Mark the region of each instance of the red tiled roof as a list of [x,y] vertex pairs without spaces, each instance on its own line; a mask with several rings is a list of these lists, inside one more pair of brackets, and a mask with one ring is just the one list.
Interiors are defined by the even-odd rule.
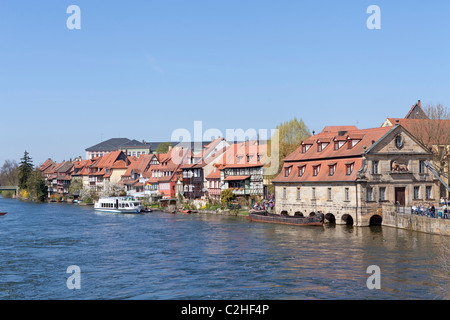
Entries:
[[249,176],[228,176],[223,180],[226,181],[240,181],[245,180],[251,177]]
[[[376,141],[382,137],[393,128],[389,127],[381,127],[379,128],[365,129],[348,131],[345,135],[347,140],[360,140],[356,145],[349,149],[347,142],[336,151],[334,147],[334,137],[338,137],[338,132],[322,132],[307,139],[309,141],[314,141],[312,146],[304,153],[302,153],[302,146],[298,147],[294,152],[287,156],[284,160],[285,162],[296,161],[304,161],[312,159],[322,159],[339,157],[360,156],[364,151],[364,147],[368,148]],[[317,140],[330,143],[321,151],[318,151],[317,144]]]
[[449,143],[450,139],[450,120],[421,119],[412,119],[390,118],[386,119],[394,126],[398,123],[414,136],[421,142],[428,147],[435,145],[445,145]]
[[[306,139],[313,142],[312,146],[303,154],[302,145],[284,159],[285,163],[283,169],[273,182],[308,182],[331,181],[352,181],[356,179],[356,175],[362,164],[362,155],[369,147],[387,134],[393,127],[385,127],[356,130],[349,130],[343,136],[342,129],[345,127],[326,127],[327,129],[318,134]],[[345,137],[348,142],[344,143],[339,149],[335,150],[334,142],[336,137]],[[317,141],[329,143],[326,147],[319,151]],[[353,169],[350,174],[347,174],[347,166],[353,163]],[[353,147],[349,148],[352,139],[358,141]],[[334,173],[330,176],[330,165],[335,167]],[[286,177],[286,168],[292,167],[288,176]],[[300,177],[300,168],[305,166],[304,172]],[[320,169],[318,173],[313,170],[320,165]],[[335,128],[340,131],[334,132],[330,129]]]

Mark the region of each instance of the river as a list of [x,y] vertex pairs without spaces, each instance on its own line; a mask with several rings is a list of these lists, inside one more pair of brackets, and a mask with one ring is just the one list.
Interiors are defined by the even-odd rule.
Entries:
[[[242,299],[265,300],[316,299],[441,299],[446,297],[440,287],[448,280],[442,268],[440,253],[441,241],[448,241],[439,236],[385,227],[355,227],[328,225],[321,227],[300,227],[250,222],[244,218],[202,214],[171,214],[156,212],[134,215],[127,215],[95,212],[92,207],[51,203],[39,204],[0,198],[0,210],[9,212],[0,218],[0,299],[20,300],[25,299],[146,299],[221,300]],[[370,275],[366,270],[371,264],[380,267],[381,288],[370,290],[365,283]],[[79,289],[68,289],[67,280],[72,274],[66,270],[71,264],[79,267]]]

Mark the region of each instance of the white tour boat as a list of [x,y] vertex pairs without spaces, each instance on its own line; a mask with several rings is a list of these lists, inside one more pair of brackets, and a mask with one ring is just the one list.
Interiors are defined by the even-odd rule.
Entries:
[[102,198],[94,204],[94,209],[100,211],[106,212],[123,213],[140,213],[142,209],[142,203],[132,197],[109,197],[107,198]]

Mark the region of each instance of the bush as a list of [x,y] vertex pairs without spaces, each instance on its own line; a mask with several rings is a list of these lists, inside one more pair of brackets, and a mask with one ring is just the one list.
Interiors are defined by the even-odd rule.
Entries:
[[13,197],[15,193],[16,192],[9,190],[11,191],[2,191],[1,194],[3,198],[13,198]]

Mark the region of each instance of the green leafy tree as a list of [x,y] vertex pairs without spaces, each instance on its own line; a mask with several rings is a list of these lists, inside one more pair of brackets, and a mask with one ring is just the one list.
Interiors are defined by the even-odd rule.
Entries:
[[72,178],[68,191],[69,191],[69,194],[73,195],[76,193],[80,194],[80,192],[83,188],[83,183],[82,178],[78,177],[74,177],[76,178]]
[[[311,136],[310,130],[306,125],[302,119],[297,119],[295,116],[294,119],[287,121],[282,123],[277,126],[279,137],[279,142],[277,146],[279,150],[279,163],[278,172],[272,176],[268,177],[270,180],[277,176],[281,171],[284,165],[284,159],[298,148],[299,148],[302,141]],[[269,185],[269,192],[272,193],[274,192],[273,185]],[[270,141],[268,146],[271,151],[272,145],[272,141]]]
[[156,150],[156,153],[167,153],[169,151],[169,147],[173,146],[168,142],[164,142],[159,144]]
[[45,181],[43,174],[38,170],[37,169],[33,171],[32,171],[28,179],[27,184],[27,188],[30,193],[37,201],[41,201],[42,202],[46,200],[48,195],[48,188]]
[[234,194],[230,189],[226,189],[221,192],[221,201],[223,205],[228,206],[230,205],[231,201],[235,199],[236,198],[236,194]]
[[33,164],[32,159],[27,151],[25,151],[24,154],[23,158],[21,158],[20,164],[18,170],[18,185],[20,189],[28,189],[28,181],[33,172],[34,168]]

